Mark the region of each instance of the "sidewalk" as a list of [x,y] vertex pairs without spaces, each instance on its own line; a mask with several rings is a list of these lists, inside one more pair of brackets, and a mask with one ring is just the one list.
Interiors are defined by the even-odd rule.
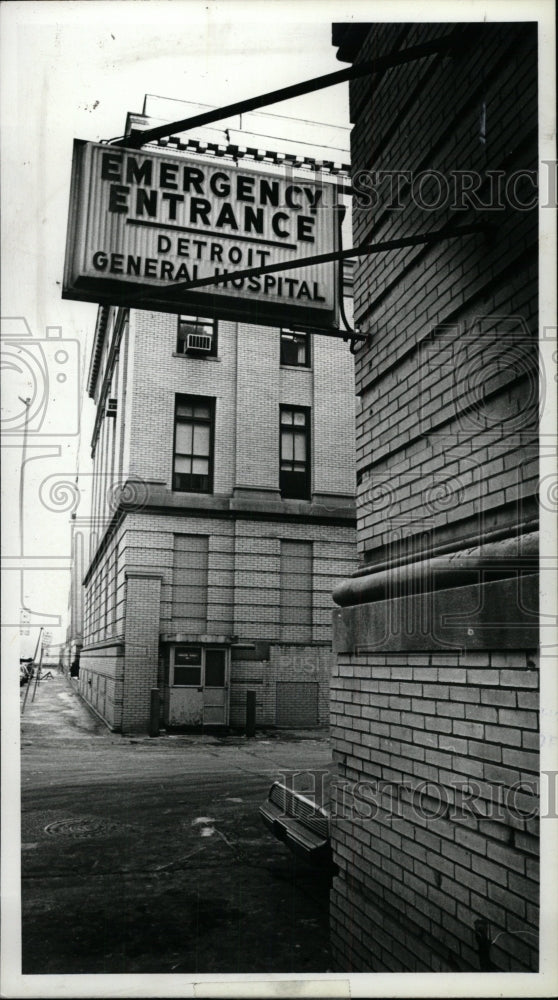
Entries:
[[109,738],[113,735],[95,714],[86,705],[79,695],[73,681],[60,672],[51,670],[48,679],[41,679],[35,688],[36,676],[32,678],[24,688],[20,689],[20,706],[23,710],[21,718],[22,746],[25,741],[35,738],[51,740],[81,740],[95,738]]
[[[269,727],[260,727],[253,738],[249,738],[236,730],[228,734],[206,733],[175,733],[162,730],[157,738],[146,735],[122,735],[111,731],[79,695],[76,681],[59,672],[53,672],[50,678],[39,682],[32,702],[36,678],[31,679],[25,710],[22,716],[22,741],[40,735],[41,739],[81,740],[90,738],[103,739],[113,743],[132,742],[147,742],[153,745],[181,746],[204,745],[215,746],[252,745],[260,743],[295,743],[304,741],[327,746],[329,739],[329,727],[319,727],[307,729],[277,729]],[[21,705],[23,703],[25,688],[20,690]]]

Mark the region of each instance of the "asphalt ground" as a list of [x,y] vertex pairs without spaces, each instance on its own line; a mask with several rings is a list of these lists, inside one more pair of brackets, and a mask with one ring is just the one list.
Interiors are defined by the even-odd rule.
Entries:
[[316,973],[329,971],[329,876],[295,857],[265,829],[257,811],[273,779],[281,777],[317,794],[331,769],[331,754],[325,730],[259,732],[255,737],[190,735],[131,738],[114,735],[89,711],[66,676],[56,674],[29,691],[21,732],[22,974],[169,973]]

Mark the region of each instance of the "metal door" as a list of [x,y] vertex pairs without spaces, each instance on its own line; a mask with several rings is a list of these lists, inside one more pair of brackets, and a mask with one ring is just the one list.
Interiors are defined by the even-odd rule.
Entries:
[[228,657],[226,648],[186,645],[177,645],[171,649],[168,701],[168,724],[172,726],[189,726],[228,725]]
[[168,716],[168,724],[178,726],[201,726],[203,722],[202,650],[202,646],[180,646],[171,648],[169,703]]
[[228,695],[227,672],[227,650],[220,648],[206,648],[204,652],[204,680],[203,703],[203,725],[226,725],[228,721]]

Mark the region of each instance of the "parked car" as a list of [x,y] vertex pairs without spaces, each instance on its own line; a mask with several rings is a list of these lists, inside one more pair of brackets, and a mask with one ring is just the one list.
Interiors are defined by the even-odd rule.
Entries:
[[260,806],[259,811],[263,822],[273,835],[298,855],[313,863],[323,867],[332,865],[330,834],[330,820],[328,811],[307,795],[295,791],[279,781],[275,781],[271,786],[266,802]]
[[33,675],[33,662],[20,662],[20,687],[24,686],[31,679]]

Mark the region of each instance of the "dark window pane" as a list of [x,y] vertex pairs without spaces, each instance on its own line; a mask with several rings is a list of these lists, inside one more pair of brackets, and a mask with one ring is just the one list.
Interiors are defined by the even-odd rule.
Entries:
[[209,492],[209,475],[195,474],[194,472],[190,477],[190,486],[188,487],[191,491],[198,492]]
[[289,330],[283,330],[281,333],[281,347],[280,362],[282,365],[303,366],[308,365],[309,355],[309,339],[307,334],[294,332]]
[[201,667],[187,666],[175,666],[174,671],[174,685],[197,686],[201,686]]
[[212,687],[223,687],[225,683],[225,652],[222,650],[206,650],[205,659],[205,686]]
[[308,499],[309,493],[309,486],[306,474],[305,472],[291,472],[281,471],[280,476],[280,490],[283,497],[295,499]]
[[206,493],[210,492],[210,481],[208,475],[190,474],[176,474],[174,477],[174,489],[178,491],[189,492],[201,492]]

